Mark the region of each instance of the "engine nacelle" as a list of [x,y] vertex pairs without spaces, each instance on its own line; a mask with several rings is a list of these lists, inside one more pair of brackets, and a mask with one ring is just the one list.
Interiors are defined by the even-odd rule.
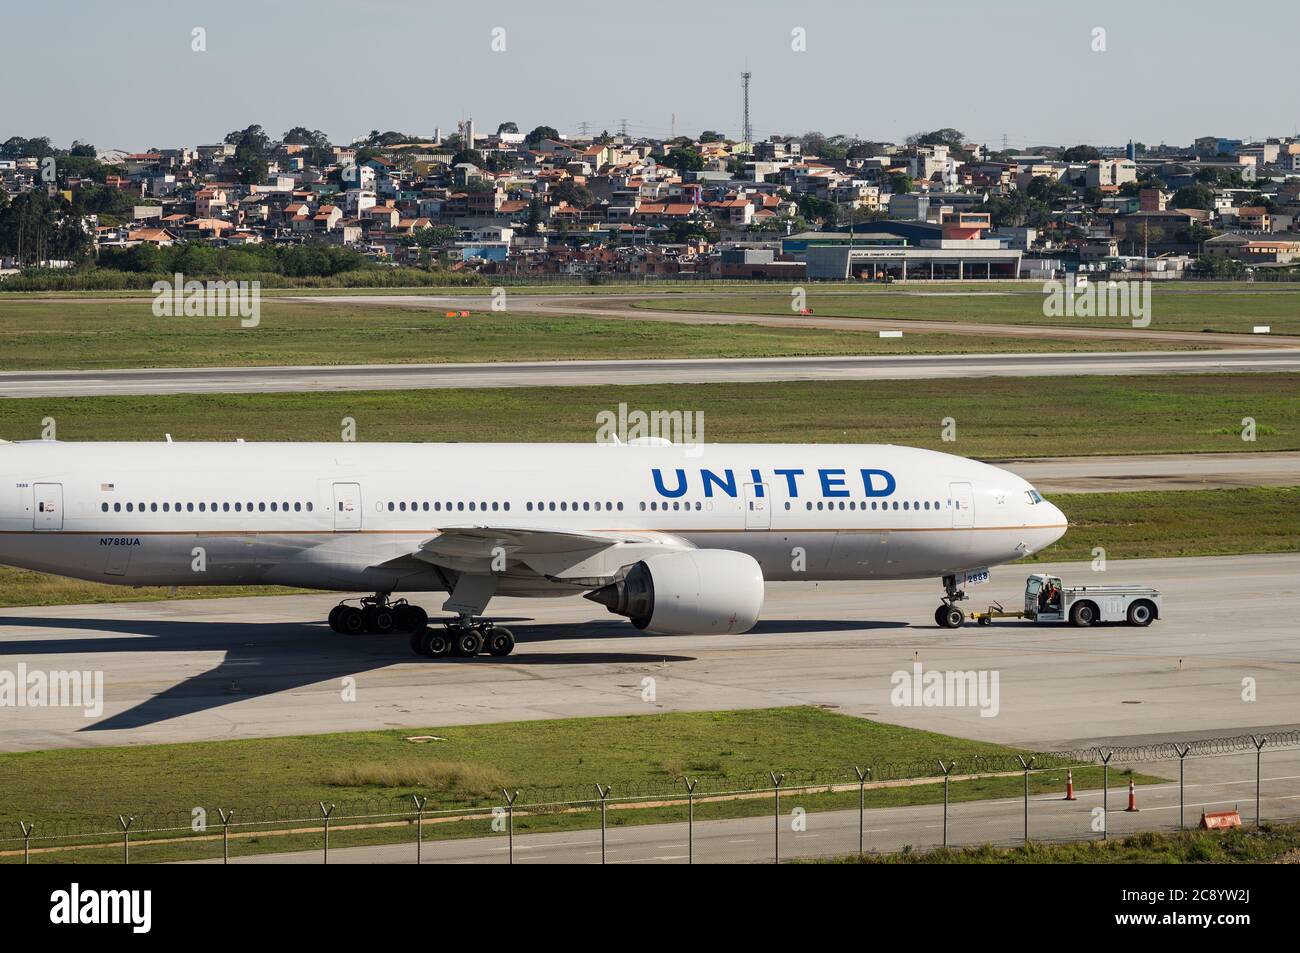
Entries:
[[664,634],[732,634],[745,632],[756,623],[763,604],[764,584],[761,568],[751,556],[736,551],[703,549],[654,555],[631,566],[620,580],[585,594],[586,598],[604,605],[613,613],[628,617],[637,628]]

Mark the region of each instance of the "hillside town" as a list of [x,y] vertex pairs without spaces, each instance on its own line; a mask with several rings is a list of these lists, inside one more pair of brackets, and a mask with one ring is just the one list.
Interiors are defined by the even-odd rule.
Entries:
[[377,130],[347,145],[335,145],[321,132],[297,126],[275,139],[256,124],[210,144],[157,146],[140,152],[104,151],[80,142],[62,150],[43,138],[12,137],[0,144],[0,275],[42,268],[102,267],[149,271],[149,249],[331,246],[376,266],[426,268],[505,279],[716,278],[879,281],[1044,278],[1075,272],[1230,278],[1289,272],[1300,256],[1300,137],[1276,137],[1252,142],[1208,136],[1186,145],[1052,146],[1022,152],[973,143],[951,128],[915,134],[900,144],[809,132],[747,143],[710,131],[662,140],[612,133],[574,134],[541,125],[525,133],[508,121],[486,132],[467,119],[452,133],[421,137]]

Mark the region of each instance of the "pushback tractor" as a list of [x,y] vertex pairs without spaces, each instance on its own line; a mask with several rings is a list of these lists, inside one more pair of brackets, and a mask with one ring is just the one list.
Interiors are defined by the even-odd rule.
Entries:
[[1026,581],[1023,610],[1009,611],[995,602],[985,611],[970,612],[970,617],[981,625],[989,625],[996,618],[1022,619],[1044,624],[1068,622],[1077,627],[1086,627],[1098,623],[1126,623],[1132,626],[1144,627],[1160,618],[1162,605],[1160,592],[1154,588],[1132,585],[1064,586],[1060,577],[1044,574],[1032,574]]

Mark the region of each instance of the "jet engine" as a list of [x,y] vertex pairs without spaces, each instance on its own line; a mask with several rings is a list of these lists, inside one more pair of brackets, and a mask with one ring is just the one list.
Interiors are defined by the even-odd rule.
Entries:
[[612,613],[628,617],[637,628],[663,634],[732,634],[746,632],[757,621],[764,599],[764,582],[760,566],[751,556],[736,551],[703,549],[659,554],[633,564],[614,582],[585,594],[585,598],[606,606]]

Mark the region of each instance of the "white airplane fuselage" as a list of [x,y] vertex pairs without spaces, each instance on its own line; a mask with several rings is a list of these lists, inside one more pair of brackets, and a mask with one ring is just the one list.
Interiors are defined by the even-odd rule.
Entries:
[[[1007,562],[1050,545],[1066,531],[1066,518],[1019,477],[997,467],[935,451],[883,445],[706,445],[247,443],[73,443],[37,441],[0,444],[0,564],[130,586],[280,585],[349,591],[412,592],[448,590],[448,569],[418,557],[422,545],[450,528],[478,527],[582,533],[631,533],[704,549],[736,550],[754,557],[766,580],[902,579],[938,576]],[[548,578],[512,564],[497,566],[500,594],[546,596],[582,591],[583,584]]]

